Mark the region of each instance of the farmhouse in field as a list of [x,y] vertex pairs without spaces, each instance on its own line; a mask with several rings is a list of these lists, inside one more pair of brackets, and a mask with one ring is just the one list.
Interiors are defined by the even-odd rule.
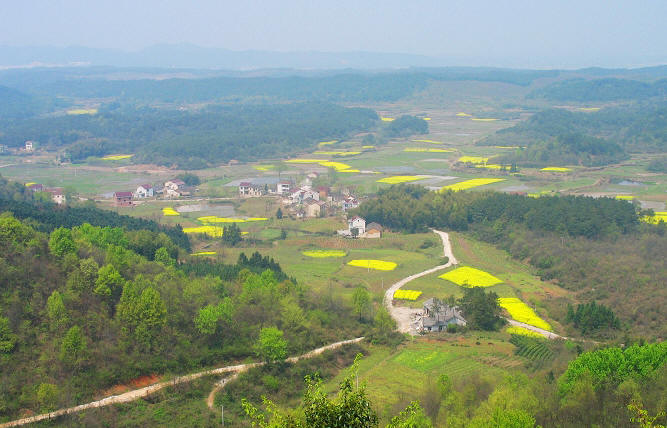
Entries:
[[465,326],[467,323],[457,307],[451,307],[443,302],[435,298],[431,298],[424,302],[423,307],[424,311],[421,320],[419,320],[417,327],[418,331],[427,332],[446,330],[447,326],[451,324],[456,325]]
[[367,238],[381,238],[383,230],[383,227],[379,224],[375,222],[371,222],[373,223],[369,223],[366,227],[366,230],[362,237]]
[[366,220],[358,216],[354,216],[348,220],[348,228],[346,229],[336,231],[339,235],[347,237],[361,237],[365,233],[366,229]]
[[249,182],[241,182],[238,187],[240,197],[261,197],[264,193],[264,187],[259,185],[255,185]]
[[311,218],[316,217],[320,217],[324,212],[325,202],[311,198],[306,198],[303,202],[305,217],[309,217]]
[[115,205],[118,206],[132,206],[133,204],[132,200],[133,198],[133,193],[131,192],[115,192],[114,195]]
[[62,188],[46,188],[45,191],[51,194],[52,201],[59,205],[64,203],[65,201],[65,196]]
[[30,153],[34,151],[34,142],[30,140],[29,140],[25,142],[25,152],[26,152]]
[[358,200],[354,197],[350,195],[344,198],[341,203],[341,208],[342,206],[343,211],[347,211],[351,209],[356,208],[360,205],[359,204]]
[[154,197],[154,189],[152,185],[150,184],[142,184],[137,187],[135,194],[135,195],[138,198]]
[[289,181],[281,181],[276,184],[276,193],[280,195],[287,194],[289,194],[291,187],[291,182]]

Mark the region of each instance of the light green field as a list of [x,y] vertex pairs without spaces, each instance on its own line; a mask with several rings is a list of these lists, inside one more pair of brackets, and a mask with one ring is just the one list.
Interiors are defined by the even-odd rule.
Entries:
[[[407,342],[396,349],[391,349],[384,347],[371,347],[370,355],[361,360],[359,371],[359,382],[366,382],[369,397],[376,407],[382,420],[395,413],[393,409],[398,405],[405,407],[410,400],[419,399],[441,374],[446,374],[455,382],[477,373],[484,376],[497,379],[521,366],[525,360],[513,354],[514,346],[505,341],[508,337],[500,332],[473,336],[440,335],[438,340],[420,338]],[[344,374],[340,375],[325,385],[325,389],[330,392],[335,392]]]

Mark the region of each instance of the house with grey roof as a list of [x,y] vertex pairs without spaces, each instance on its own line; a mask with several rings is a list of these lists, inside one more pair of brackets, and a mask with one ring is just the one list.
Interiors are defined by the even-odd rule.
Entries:
[[463,317],[458,307],[452,307],[435,298],[431,298],[424,302],[423,307],[424,312],[418,326],[418,330],[424,332],[441,331],[446,330],[447,326],[451,324],[465,326],[467,323]]

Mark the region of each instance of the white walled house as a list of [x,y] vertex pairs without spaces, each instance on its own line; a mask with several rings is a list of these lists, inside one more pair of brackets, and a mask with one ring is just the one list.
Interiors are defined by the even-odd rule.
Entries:
[[153,197],[154,195],[154,187],[150,184],[142,184],[136,188],[135,197],[140,198]]

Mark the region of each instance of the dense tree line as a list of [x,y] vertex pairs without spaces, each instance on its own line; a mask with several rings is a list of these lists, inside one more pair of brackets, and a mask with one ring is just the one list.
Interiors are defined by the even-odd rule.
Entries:
[[546,87],[532,92],[530,97],[547,99],[553,101],[573,101],[584,102],[628,100],[633,100],[667,96],[667,79],[663,79],[652,82],[614,78],[603,78],[601,79],[571,79],[553,83]]
[[568,310],[566,320],[569,323],[573,323],[575,327],[585,333],[591,332],[603,329],[620,329],[620,322],[611,309],[602,304],[598,304],[594,301],[586,304],[578,304],[576,310],[572,305],[568,305]]
[[406,137],[415,134],[428,134],[428,123],[424,120],[414,116],[404,115],[397,118],[393,121],[389,123],[384,132],[384,135],[389,138],[393,138]]
[[256,273],[260,273],[266,270],[272,270],[277,280],[281,281],[289,279],[280,266],[274,259],[267,256],[262,256],[259,252],[255,251],[249,259],[243,252],[239,255],[237,263],[233,265],[228,265],[205,259],[186,260],[178,264],[179,269],[184,271],[188,275],[192,274],[196,276],[215,276],[227,281],[231,281],[237,277],[241,270],[246,269]]
[[71,228],[56,228],[49,235],[7,214],[0,215],[0,344],[0,420],[16,418],[20,408],[38,412],[87,401],[104,389],[140,376],[155,373],[182,373],[205,366],[255,356],[255,344],[263,329],[272,328],[281,333],[285,353],[294,354],[334,341],[359,335],[359,327],[344,305],[313,295],[305,286],[281,279],[270,269],[259,272],[258,265],[273,263],[259,255],[247,259],[247,266],[253,265],[255,272],[236,266],[237,276],[226,282],[216,275],[189,275],[178,267],[168,247],[160,247],[154,252],[153,261],[135,251],[134,233],[117,228],[102,228],[85,224]]
[[595,238],[620,233],[627,233],[635,230],[638,224],[638,214],[633,206],[624,201],[607,198],[597,198],[577,196],[549,196],[537,198],[531,198],[519,195],[494,192],[430,192],[420,186],[394,186],[380,191],[375,199],[370,200],[362,205],[357,212],[368,221],[374,221],[391,228],[405,230],[411,232],[424,230],[429,227],[442,227],[458,230],[467,230],[472,224],[498,222],[505,227],[514,224],[525,225],[528,229]]
[[[667,235],[664,227],[638,224],[635,208],[630,204],[608,198],[550,197],[535,199],[514,195],[486,192],[434,193],[418,186],[399,186],[381,191],[377,199],[366,201],[357,212],[369,221],[374,221],[396,230],[412,231],[423,230],[426,226],[465,231],[476,238],[506,251],[515,258],[530,263],[544,281],[557,281],[560,286],[577,293],[580,302],[598,301],[613,309],[630,333],[663,338],[667,331],[664,321],[662,304],[667,298],[667,289],[662,285],[667,274],[667,259],[657,255],[667,253]],[[561,298],[544,301],[551,317],[565,323],[568,301]]]
[[99,156],[112,153],[135,153],[135,161],[177,166],[189,169],[203,168],[207,165],[236,159],[244,161],[270,157],[280,157],[311,147],[324,139],[343,138],[350,134],[369,129],[377,122],[377,115],[373,110],[362,108],[347,108],[319,102],[269,105],[255,105],[211,106],[200,110],[186,111],[148,108],[120,108],[103,111],[96,115],[82,115],[0,120],[3,130],[0,143],[19,148],[27,139],[38,141],[44,147],[64,150],[71,161],[81,161],[90,156]]
[[[482,145],[499,145],[526,146],[529,151],[533,145],[537,146],[532,155],[527,156],[527,160],[542,164],[546,162],[571,161],[571,156],[581,154],[581,159],[575,163],[590,164],[598,164],[615,161],[623,157],[623,150],[630,152],[664,152],[667,142],[667,105],[663,99],[622,106],[605,108],[596,112],[573,112],[562,109],[549,109],[536,113],[527,120],[509,128],[504,129],[478,143]],[[555,143],[551,147],[560,153],[552,155],[545,151],[544,144]],[[604,155],[597,162],[589,157]],[[576,137],[571,144],[567,144],[567,138]],[[521,151],[514,155],[521,158]],[[564,143],[570,147],[561,147]]]
[[[148,246],[152,239],[153,243],[160,242],[156,237],[162,233],[178,246],[186,251],[190,251],[190,241],[179,225],[174,227],[162,225],[154,221],[136,217],[132,217],[99,208],[82,206],[76,207],[67,206],[63,207],[50,202],[38,202],[32,201],[32,192],[19,183],[0,183],[0,212],[9,211],[18,219],[29,219],[38,223],[34,226],[40,231],[49,232],[58,227],[72,227],[87,223],[96,226],[118,227],[139,232],[144,235],[150,232],[151,238],[142,238]],[[12,199],[5,199],[11,194]],[[25,200],[16,200],[21,198]]]

